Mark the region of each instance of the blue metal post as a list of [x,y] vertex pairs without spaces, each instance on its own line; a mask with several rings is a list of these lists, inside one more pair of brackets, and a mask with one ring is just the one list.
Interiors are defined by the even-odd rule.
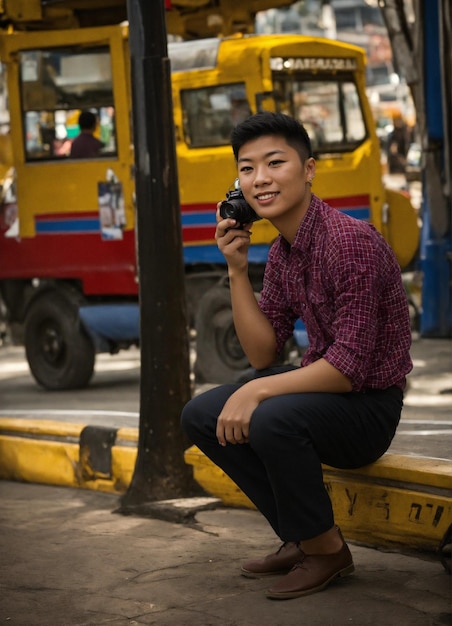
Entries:
[[[423,191],[423,225],[420,250],[420,266],[423,273],[422,304],[422,311],[420,327],[421,335],[427,337],[452,337],[452,245],[450,188],[441,207],[434,199],[439,197],[432,194],[427,183],[428,168],[424,168]],[[451,117],[450,100],[445,91],[450,88],[450,78],[443,65],[446,61],[447,42],[441,38],[445,35],[441,31],[444,18],[442,11],[451,11],[447,0],[429,0],[423,2],[424,56],[424,79],[427,144],[428,158],[434,158],[441,171],[440,184],[445,183],[451,166],[446,157],[446,142],[450,140],[450,128],[444,125],[445,113]]]

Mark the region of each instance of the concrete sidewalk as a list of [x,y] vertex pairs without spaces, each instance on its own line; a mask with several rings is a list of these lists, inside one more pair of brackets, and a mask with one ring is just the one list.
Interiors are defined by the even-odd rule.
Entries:
[[[72,415],[62,414],[52,433],[39,416],[13,411],[10,417],[13,421],[28,418],[32,425],[14,448],[9,442],[5,415],[3,419],[4,448],[0,466],[11,472],[0,484],[0,623],[18,626],[100,626],[104,625],[221,626],[452,626],[452,580],[438,559],[420,554],[409,556],[350,543],[356,566],[355,575],[336,581],[322,593],[289,601],[269,601],[263,593],[273,579],[251,580],[239,576],[241,560],[273,551],[279,544],[263,518],[252,509],[219,508],[197,512],[193,525],[115,514],[120,502],[118,494],[51,486],[55,474],[61,481],[63,474],[57,460],[68,464],[68,484],[76,484],[74,473],[79,455],[79,430]],[[390,451],[415,457],[428,455],[451,460],[452,352],[450,340],[415,340],[412,352],[415,364],[406,398],[401,424]],[[135,447],[126,447],[128,430],[136,431],[137,416],[109,422],[109,426],[121,429],[122,468],[129,480],[134,465],[129,458]],[[39,451],[51,451],[46,438],[59,453],[38,462],[30,453],[31,446],[41,444]],[[19,460],[40,471],[37,481],[50,484],[28,484],[14,481],[29,480]],[[105,421],[93,413],[89,423],[105,426]],[[36,436],[38,427],[46,430],[48,437]],[[438,492],[438,485],[432,485],[432,493]]]
[[239,575],[241,559],[270,552],[279,543],[262,517],[256,511],[224,508],[196,513],[196,524],[192,526],[113,513],[119,504],[118,496],[83,490],[0,481],[1,512],[0,517],[0,623],[18,626],[97,626],[105,625],[212,626],[408,626],[451,626],[451,578],[438,561],[385,552],[351,544],[356,570],[353,576],[338,580],[323,592],[303,598],[285,601],[269,601],[263,594],[272,579],[250,580]]

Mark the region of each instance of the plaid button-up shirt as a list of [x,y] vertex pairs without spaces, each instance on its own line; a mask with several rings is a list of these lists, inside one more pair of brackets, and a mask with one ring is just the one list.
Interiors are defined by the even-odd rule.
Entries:
[[307,365],[323,357],[352,381],[354,392],[371,388],[382,389],[395,385],[403,389],[412,364],[410,356],[411,332],[408,304],[401,277],[400,269],[394,254],[382,236],[369,224],[351,217],[333,208],[314,195],[309,208],[301,223],[292,246],[280,235],[272,246],[267,263],[259,306],[271,322],[275,332],[279,352],[292,334],[295,321],[300,318],[305,324],[310,344],[302,359],[302,365]]

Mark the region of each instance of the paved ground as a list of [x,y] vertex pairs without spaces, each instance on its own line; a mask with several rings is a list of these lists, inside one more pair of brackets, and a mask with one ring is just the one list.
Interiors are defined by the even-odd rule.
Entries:
[[[339,580],[322,593],[290,601],[270,601],[263,594],[269,584],[269,580],[248,580],[239,575],[240,560],[270,552],[278,543],[262,517],[256,511],[221,508],[196,513],[196,524],[191,526],[153,519],[115,514],[120,502],[117,496],[75,489],[0,481],[0,624],[19,626],[130,626],[134,625],[185,626],[452,626],[452,579],[438,560],[420,555],[402,555],[350,544],[357,570],[353,576]],[[391,451],[451,458],[452,354],[450,341],[418,340],[413,345],[414,368],[405,402],[402,424]]]
[[113,513],[119,502],[116,496],[80,490],[0,481],[1,512],[0,517],[0,623],[18,626],[98,626],[106,625],[219,626],[451,626],[451,579],[439,562],[351,545],[356,567],[355,575],[337,581],[325,591],[302,599],[275,602],[263,596],[270,580],[250,580],[238,575],[241,558],[267,553],[275,546],[275,537],[256,511],[224,508],[197,513],[197,527],[138,517],[127,517]]

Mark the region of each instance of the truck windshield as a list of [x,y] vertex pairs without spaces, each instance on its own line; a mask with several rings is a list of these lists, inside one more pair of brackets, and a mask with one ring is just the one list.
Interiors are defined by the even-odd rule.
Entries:
[[229,145],[231,130],[239,123],[251,115],[251,111],[246,94],[245,83],[231,83],[193,89],[188,89],[181,91],[181,99],[184,123],[184,135],[187,145],[194,148],[225,145]]
[[79,134],[78,118],[82,111],[90,111],[95,114],[99,123],[94,133],[103,144],[100,156],[110,156],[116,153],[111,63],[108,46],[93,49],[77,48],[66,49],[28,50],[19,53],[20,67],[20,77],[26,160],[44,160],[69,157],[72,140]]
[[356,85],[352,80],[339,80],[335,78],[328,79],[322,76],[320,80],[301,79],[291,76],[275,78],[273,84],[278,109],[283,112],[295,117],[303,123],[311,139],[314,153],[321,158],[322,154],[352,151],[366,138],[366,129]]

